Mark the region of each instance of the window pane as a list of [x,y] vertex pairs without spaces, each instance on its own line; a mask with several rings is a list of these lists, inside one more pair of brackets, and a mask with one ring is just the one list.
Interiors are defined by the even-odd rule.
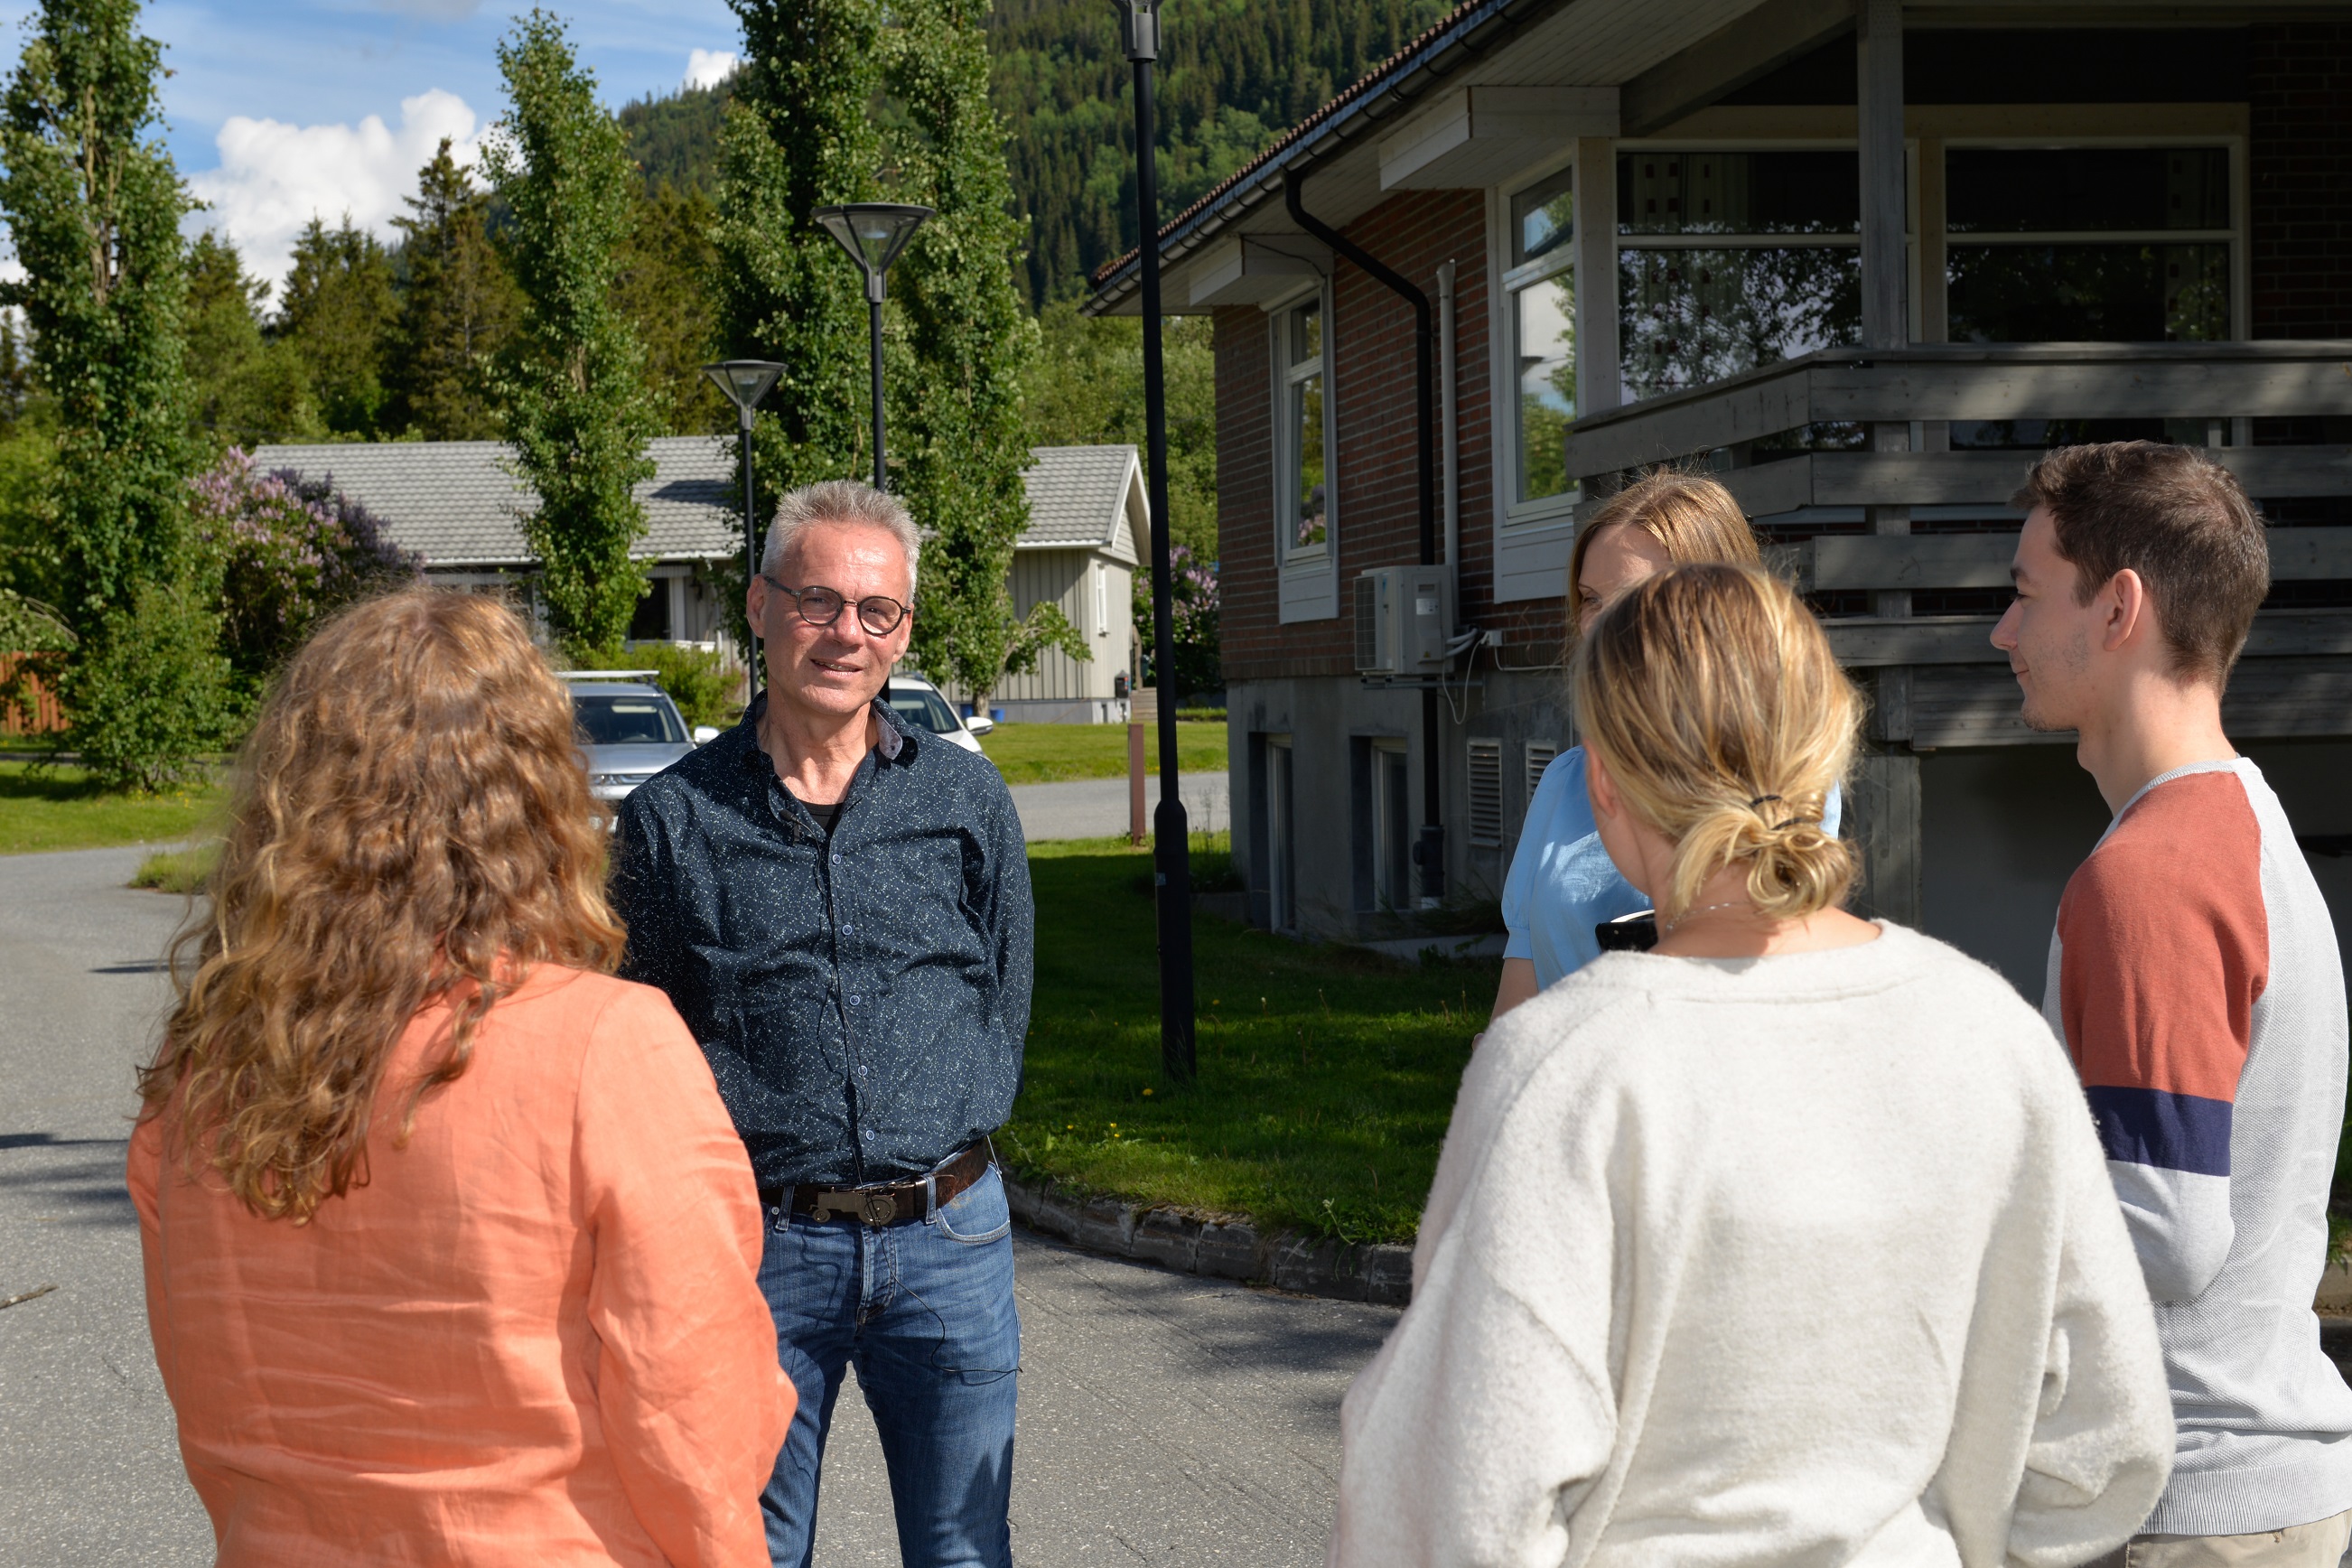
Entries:
[[1853,343],[1860,335],[1860,257],[1850,247],[1763,247],[1733,249],[1622,250],[1619,258],[1623,379],[1628,398],[1638,399],[1715,380],[1824,347]]
[[1563,273],[1515,293],[1518,469],[1517,500],[1524,501],[1566,493],[1570,484],[1565,469],[1564,433],[1574,417],[1575,369],[1572,274]]
[[1734,233],[1850,233],[1859,231],[1858,155],[1852,152],[1772,152],[1737,153],[1700,151],[1634,153],[1619,156],[1619,229],[1629,234]]
[[1571,171],[1563,171],[1512,197],[1514,243],[1513,264],[1523,263],[1553,251],[1572,237]]
[[1948,254],[1950,337],[1957,342],[2095,341],[2100,342],[2216,341],[2229,337],[2229,262],[2226,244],[2166,244],[1952,246]]
[[2227,155],[2223,149],[2069,148],[2065,149],[1955,149],[1947,153],[1948,226],[1951,232],[2015,233],[2231,227]]
[[1289,363],[1293,366],[1319,362],[1322,353],[1320,304],[1317,301],[1299,307],[1292,313],[1289,336]]
[[1306,547],[1325,542],[1327,530],[1325,427],[1322,378],[1320,374],[1302,379],[1289,387],[1294,448],[1297,455],[1296,508],[1292,539],[1293,547]]

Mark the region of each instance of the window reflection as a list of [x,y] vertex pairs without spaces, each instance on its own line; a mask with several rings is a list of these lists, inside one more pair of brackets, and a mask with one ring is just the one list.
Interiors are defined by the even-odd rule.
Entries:
[[1952,149],[1946,154],[1948,229],[1953,233],[2066,233],[2229,228],[2228,153],[2221,148],[2060,148],[2056,149]]
[[1860,321],[1860,257],[1851,247],[1623,249],[1619,258],[1622,357],[1626,395],[1635,400],[1704,384],[1811,351],[1858,342]]
[[1637,235],[1854,233],[1859,227],[1858,155],[1851,151],[1783,151],[1740,153],[1702,151],[1645,151],[1619,156],[1619,232]]
[[2180,245],[2120,244],[1951,246],[1947,258],[1950,337],[1957,342],[2088,341],[2093,342],[2217,341],[2229,337],[2229,255],[2226,244]]
[[1327,536],[1324,405],[1322,378],[1319,373],[1295,382],[1291,387],[1292,416],[1296,458],[1296,508],[1293,542],[1294,548],[1321,544]]
[[1565,465],[1565,433],[1575,416],[1573,274],[1561,273],[1519,289],[1515,296],[1517,383],[1517,394],[1518,474],[1517,500],[1531,500],[1566,493],[1571,487]]

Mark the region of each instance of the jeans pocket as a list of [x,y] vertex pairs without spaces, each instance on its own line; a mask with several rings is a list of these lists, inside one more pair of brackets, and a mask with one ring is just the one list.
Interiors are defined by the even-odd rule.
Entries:
[[981,1179],[949,1203],[937,1206],[929,1221],[946,1238],[970,1245],[989,1244],[1008,1236],[1011,1226],[1009,1206],[999,1170],[992,1163]]

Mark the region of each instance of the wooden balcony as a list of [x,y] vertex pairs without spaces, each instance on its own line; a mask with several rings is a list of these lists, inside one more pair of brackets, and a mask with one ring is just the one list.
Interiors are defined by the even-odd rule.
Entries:
[[[1866,531],[1806,532],[1803,521],[1775,530],[1770,563],[1805,591],[1875,611],[1825,621],[1839,658],[1874,689],[1873,740],[1911,752],[2072,739],[2027,731],[2004,658],[1989,644],[1994,616],[1911,615],[1911,599],[1925,592],[2006,587],[2015,533],[2000,521],[2034,451],[1948,449],[1952,422],[2162,420],[2169,430],[2205,431],[2207,447],[2261,501],[2352,495],[2352,444],[2273,442],[2281,427],[2252,423],[2293,418],[2305,432],[2352,417],[2352,341],[2178,344],[1919,345],[1896,351],[1830,350],[1579,420],[1566,437],[1568,468],[1598,498],[1625,472],[1662,461],[1706,463],[1758,519],[1826,508],[1862,508]],[[2352,608],[2284,606],[2261,613],[2224,704],[2231,733],[2249,739],[2352,735]],[[2352,526],[2273,528],[2272,574],[2279,584],[2344,584],[2352,605]],[[1914,531],[1913,508],[1977,509],[1974,531]]]

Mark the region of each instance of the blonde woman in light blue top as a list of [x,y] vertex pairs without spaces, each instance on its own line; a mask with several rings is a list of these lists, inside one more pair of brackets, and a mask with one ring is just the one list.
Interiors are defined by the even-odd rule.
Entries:
[[[1601,845],[1587,790],[1584,752],[1572,747],[1549,763],[1531,801],[1505,886],[1502,912],[1508,934],[1503,973],[1492,1015],[1496,1018],[1581,967],[1598,954],[1597,925],[1650,909],[1653,901],[1623,880]],[[1754,536],[1731,494],[1712,479],[1662,468],[1627,487],[1606,502],[1575,541],[1568,568],[1571,619],[1580,628],[1598,608],[1668,566],[1703,562],[1761,564]],[[1842,797],[1832,789],[1825,805],[1823,827],[1833,835],[1839,826]]]

